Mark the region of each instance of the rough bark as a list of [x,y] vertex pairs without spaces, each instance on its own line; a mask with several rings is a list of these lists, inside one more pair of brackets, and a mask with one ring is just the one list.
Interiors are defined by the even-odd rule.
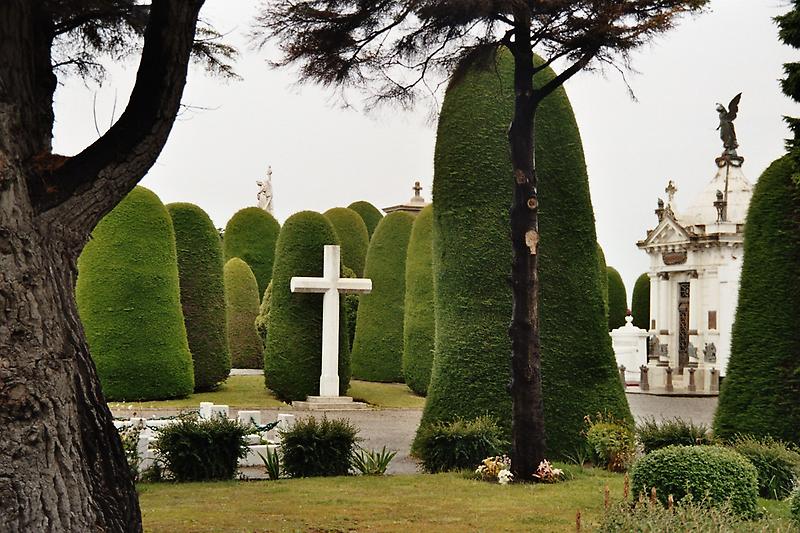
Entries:
[[56,84],[50,61],[53,20],[39,1],[11,0],[0,3],[0,428],[0,531],[141,531],[141,518],[134,486],[110,412],[104,400],[74,303],[75,262],[94,225],[125,196],[153,163],[167,137],[180,103],[197,16],[202,0],[156,0],[153,4],[137,81],[128,107],[118,123],[103,137],[72,159],[51,154],[52,96]]
[[537,467],[544,458],[545,438],[540,349],[539,310],[538,242],[539,238],[537,180],[534,157],[534,115],[538,103],[533,84],[534,67],[530,38],[530,21],[525,10],[515,14],[516,30],[511,48],[515,63],[515,76],[514,80],[515,100],[513,121],[509,130],[509,141],[513,168],[514,192],[510,214],[513,255],[512,270],[512,319],[509,332],[512,342],[512,468],[515,478],[520,481],[532,480]]

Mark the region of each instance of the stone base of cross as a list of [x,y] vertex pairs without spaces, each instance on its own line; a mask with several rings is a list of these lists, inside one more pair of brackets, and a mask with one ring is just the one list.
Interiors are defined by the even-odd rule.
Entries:
[[292,277],[290,283],[291,292],[304,293],[323,293],[322,359],[320,385],[320,397],[339,397],[338,359],[339,355],[339,293],[350,293],[365,294],[372,291],[372,283],[370,279],[340,278],[340,247],[336,245],[324,245],[324,260],[323,277],[319,278],[309,277]]

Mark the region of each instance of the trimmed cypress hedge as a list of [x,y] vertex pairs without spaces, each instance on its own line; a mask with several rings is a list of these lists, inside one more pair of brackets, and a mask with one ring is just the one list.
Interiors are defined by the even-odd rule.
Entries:
[[383,213],[371,203],[364,201],[358,201],[350,204],[348,208],[357,212],[364,221],[367,228],[370,240],[377,226],[383,217]]
[[[309,210],[294,214],[286,220],[278,239],[269,312],[269,331],[264,355],[265,383],[279,399],[286,401],[305,400],[308,395],[319,395],[319,381],[321,370],[322,323],[323,294],[303,293],[290,293],[290,281],[293,276],[321,277],[323,273],[324,244],[339,244],[332,224],[321,214]],[[344,298],[340,298],[340,333],[339,362],[340,394],[345,394],[349,386],[350,374],[350,355],[347,336],[347,319],[344,310]]]
[[650,279],[648,273],[644,273],[637,278],[633,291],[631,308],[633,319],[633,325],[639,328],[646,330],[650,330]]
[[78,261],[79,274],[76,287],[76,299],[92,356],[96,365],[105,396],[108,400],[129,401],[157,400],[186,396],[194,389],[192,363],[181,306],[177,260],[173,228],[166,208],[154,193],[142,187],[137,187],[98,224]]
[[332,223],[341,246],[341,262],[352,270],[358,276],[363,275],[365,260],[369,243],[370,235],[364,222],[360,215],[350,208],[334,208],[325,212],[324,216]]
[[238,257],[234,257],[227,262],[224,267],[224,274],[227,326],[227,336],[232,368],[245,368],[254,369],[262,367],[262,344],[255,326],[255,321],[259,313],[259,295],[256,279],[248,264]]
[[415,219],[409,241],[406,264],[404,334],[402,368],[406,383],[417,394],[426,395],[428,387],[433,359],[435,332],[433,286],[432,250],[433,208],[430,204],[422,210]]
[[[513,186],[506,134],[513,107],[513,60],[505,50],[497,55],[497,61],[469,68],[449,86],[440,115],[435,156],[433,254],[436,327],[435,355],[422,426],[442,420],[471,419],[486,413],[498,418],[508,431],[511,425],[511,402],[509,394],[511,343],[507,333],[511,312],[511,292],[507,282],[512,258],[508,212]],[[605,318],[594,221],[580,137],[566,93],[560,88],[539,106],[536,121],[540,203],[541,349],[548,457],[557,458],[573,453],[583,441],[584,416],[604,412],[633,423],[618,374]],[[538,85],[555,76],[550,68],[535,78]]]
[[274,217],[264,210],[256,207],[249,207],[240,210],[232,217],[226,225],[223,242],[225,262],[236,256],[246,262],[253,272],[258,284],[258,293],[259,297],[263,294],[271,279],[276,243],[280,229],[280,225]]
[[609,296],[608,275],[607,266],[604,253],[601,246],[597,243],[598,262],[599,274],[602,291],[604,307],[604,312],[607,320],[609,311]]
[[402,382],[403,330],[405,287],[405,267],[407,250],[414,217],[407,212],[392,212],[381,220],[370,243],[365,268],[365,277],[373,280],[373,291],[360,297],[352,355],[353,375],[359,379],[381,382]]
[[615,268],[608,266],[607,271],[608,301],[608,327],[609,331],[616,329],[625,325],[625,318],[627,314],[627,295],[625,286],[620,274]]
[[722,384],[714,426],[715,434],[724,439],[739,433],[773,437],[800,445],[800,317],[797,307],[800,296],[800,188],[792,179],[798,170],[787,155],[774,162],[762,175],[755,186],[744,231],[744,255],[737,311],[732,333],[731,354],[725,379]]
[[265,348],[266,345],[266,341],[268,334],[268,323],[272,286],[272,282],[270,282],[262,297],[260,306],[259,307],[259,313],[255,320],[255,328]]
[[226,315],[223,270],[224,265],[221,243],[218,232],[207,213],[197,206],[189,203],[173,203],[166,206],[171,218],[175,236],[180,284],[181,301],[189,348],[192,355],[194,371],[194,391],[210,391],[227,378],[231,367],[231,363],[226,334]]

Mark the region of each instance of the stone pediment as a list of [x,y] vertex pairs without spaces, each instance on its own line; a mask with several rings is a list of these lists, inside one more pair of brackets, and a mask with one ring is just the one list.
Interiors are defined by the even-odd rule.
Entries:
[[688,243],[693,238],[693,233],[686,229],[671,216],[666,214],[656,228],[648,232],[646,239],[636,244],[641,248],[645,248],[653,246],[668,246]]

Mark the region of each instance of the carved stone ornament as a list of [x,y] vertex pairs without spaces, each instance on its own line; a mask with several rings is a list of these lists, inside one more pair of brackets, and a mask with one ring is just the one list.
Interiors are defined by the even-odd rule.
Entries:
[[684,264],[687,260],[687,252],[683,251],[681,252],[666,252],[662,254],[662,260],[665,265],[675,265]]

